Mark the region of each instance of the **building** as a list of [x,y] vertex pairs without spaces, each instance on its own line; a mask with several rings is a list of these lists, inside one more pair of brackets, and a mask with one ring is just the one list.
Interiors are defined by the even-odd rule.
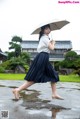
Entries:
[[0,48],[0,63],[1,63],[7,59],[7,57],[6,53],[3,53]]
[[[72,49],[72,45],[71,41],[56,41],[55,48],[53,51],[51,51],[49,60],[52,62],[56,61],[60,61],[64,59],[64,55],[66,52],[71,50]],[[31,60],[33,60],[37,53],[37,48],[39,41],[34,41],[28,40],[26,41],[22,41],[21,45],[23,53],[24,52],[29,52],[31,55]]]

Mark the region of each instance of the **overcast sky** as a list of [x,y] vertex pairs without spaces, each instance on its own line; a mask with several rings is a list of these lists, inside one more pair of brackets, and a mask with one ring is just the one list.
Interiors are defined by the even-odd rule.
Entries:
[[[73,1],[69,1],[69,3],[64,3],[66,4],[60,3],[58,3],[58,0],[0,0],[0,47],[2,50],[3,51],[7,51],[9,46],[9,42],[11,41],[12,37],[16,35],[22,37],[23,40],[38,40],[38,35],[30,35],[39,25],[44,23],[48,21],[55,20],[53,19],[59,20],[63,20],[65,19],[71,22],[67,25],[60,30],[53,31],[52,34],[54,40],[72,40],[73,50],[80,50],[80,17],[79,19],[80,13],[80,3],[70,3]],[[79,0],[74,0],[77,1]]]

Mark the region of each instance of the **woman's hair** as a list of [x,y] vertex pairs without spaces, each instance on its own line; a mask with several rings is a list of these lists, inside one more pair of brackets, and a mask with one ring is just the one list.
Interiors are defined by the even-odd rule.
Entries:
[[43,35],[44,34],[44,30],[47,28],[50,28],[50,25],[48,24],[43,26],[42,25],[41,30],[39,34],[39,41],[40,39]]

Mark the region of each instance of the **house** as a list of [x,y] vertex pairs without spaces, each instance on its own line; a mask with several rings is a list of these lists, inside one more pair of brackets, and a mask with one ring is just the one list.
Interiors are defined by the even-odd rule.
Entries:
[[7,54],[2,52],[1,48],[0,51],[0,63],[1,63],[7,59]]
[[[51,60],[49,61],[53,63],[55,61],[60,61],[64,60],[64,56],[66,52],[70,51],[72,48],[72,42],[69,40],[66,40],[62,41],[56,41],[55,48],[53,51],[51,51],[49,60]],[[35,41],[31,40],[25,40],[27,41],[22,41],[21,44],[22,52],[29,52],[31,55],[31,60],[32,62],[34,58],[37,54],[37,48],[39,41],[33,40]]]

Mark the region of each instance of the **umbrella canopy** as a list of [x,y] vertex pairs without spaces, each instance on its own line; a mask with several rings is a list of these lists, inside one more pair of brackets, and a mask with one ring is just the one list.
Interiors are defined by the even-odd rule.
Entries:
[[60,21],[56,21],[49,23],[44,24],[42,25],[34,31],[33,30],[32,34],[39,34],[40,30],[41,32],[41,27],[45,25],[50,24],[51,30],[51,31],[55,30],[59,30],[60,29],[69,23],[70,23],[70,22],[66,20],[62,20]]

